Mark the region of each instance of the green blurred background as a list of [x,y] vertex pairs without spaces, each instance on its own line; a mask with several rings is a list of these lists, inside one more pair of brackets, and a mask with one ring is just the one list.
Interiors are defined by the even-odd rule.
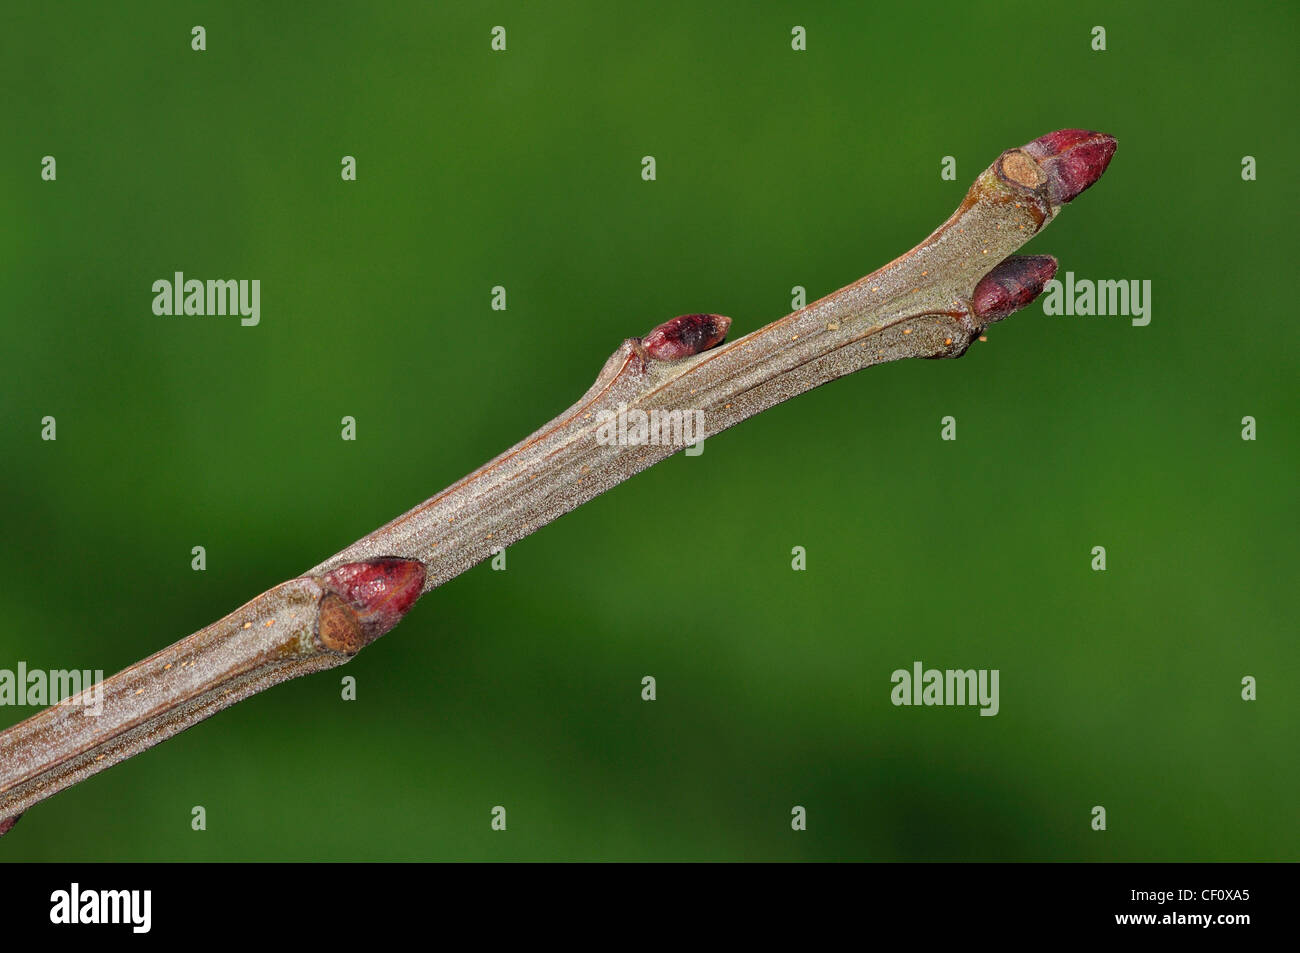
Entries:
[[[3,335],[0,667],[120,669],[309,567],[482,463],[575,400],[619,341],[687,310],[724,312],[741,335],[789,311],[793,285],[818,298],[901,254],[941,221],[997,153],[1057,127],[1113,132],[1121,144],[1106,178],[1029,246],[1082,277],[1151,280],[1153,319],[1046,317],[1037,305],[993,329],[962,361],[902,361],[830,384],[709,441],[701,458],[676,456],[509,549],[505,573],[482,565],[428,596],[396,631],[344,668],[280,686],[36,807],[0,845],[0,859],[1300,860],[1297,814],[1295,329],[1297,14],[1295,5],[1097,3],[1078,15],[1037,4],[547,4],[158,4],[40,6],[0,17],[5,133],[0,153]],[[890,673],[914,663],[1001,670],[1001,714],[890,705]],[[151,283],[173,273],[262,280],[261,326],[230,318],[153,316]],[[489,829],[492,806],[508,808],[508,832]],[[942,416],[957,417],[958,441],[939,440]],[[357,157],[358,181],[340,180],[341,156]],[[492,286],[508,288],[508,311],[489,309]],[[1259,701],[1240,700],[1244,675],[1259,679]],[[808,831],[791,831],[791,806],[807,807]],[[658,701],[639,699],[644,674],[658,678]],[[1094,545],[1108,548],[1108,571],[1089,570]],[[1241,180],[1242,156],[1258,158],[1258,182]],[[207,832],[190,830],[191,806],[207,808]],[[808,51],[790,50],[792,26],[807,27]],[[357,677],[358,700],[340,701],[342,676]],[[1240,439],[1242,416],[1258,418],[1259,440]],[[57,417],[57,442],[40,440],[42,416]],[[656,156],[658,181],[641,180],[641,156]],[[193,545],[207,547],[207,572],[190,570]],[[507,27],[508,52],[489,50],[496,24]],[[192,25],[207,28],[207,51],[190,50]],[[357,442],[340,440],[342,416],[357,418]],[[1108,809],[1108,831],[1090,829],[1092,806]],[[808,571],[791,571],[793,546],[807,547]],[[57,182],[39,178],[45,154],[57,157]],[[943,156],[956,157],[957,182],[939,178]],[[1107,28],[1107,51],[1091,50],[1092,26]],[[35,711],[3,707],[0,727]]]

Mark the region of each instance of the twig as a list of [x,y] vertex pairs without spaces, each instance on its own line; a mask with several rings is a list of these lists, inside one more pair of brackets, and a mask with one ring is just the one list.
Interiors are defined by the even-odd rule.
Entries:
[[867,366],[910,357],[960,357],[985,327],[1030,303],[1056,271],[1054,258],[1010,256],[1104,173],[1116,146],[1112,136],[1064,129],[1002,154],[976,181],[955,214],[916,248],[859,281],[737,340],[722,344],[731,320],[717,315],[687,315],[671,320],[641,339],[629,338],[614,352],[587,393],[571,408],[478,470],[307,572],[256,597],[230,615],[89,689],[102,692],[102,714],[88,715],[85,694],[43,711],[0,734],[0,835],[6,832],[29,806],[283,680],[339,665],[397,624],[423,592],[435,588],[542,526],[671,454],[809,389]]

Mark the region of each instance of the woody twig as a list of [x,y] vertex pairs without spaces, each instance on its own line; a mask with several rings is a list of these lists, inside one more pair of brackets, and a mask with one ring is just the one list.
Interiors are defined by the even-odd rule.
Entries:
[[250,696],[287,679],[343,664],[398,623],[422,595],[638,472],[773,405],[864,367],[906,358],[959,358],[988,325],[1031,303],[1057,270],[1053,257],[1012,255],[1105,171],[1117,143],[1108,134],[1064,129],[1005,152],[978,177],[956,212],[917,247],[866,277],[741,338],[724,343],[731,319],[706,313],[681,316],[619,346],[581,400],[527,438],[446,489],[305,573],[264,592],[228,616],[96,685],[98,717],[80,697],[47,709],[0,734],[0,835],[30,806]]

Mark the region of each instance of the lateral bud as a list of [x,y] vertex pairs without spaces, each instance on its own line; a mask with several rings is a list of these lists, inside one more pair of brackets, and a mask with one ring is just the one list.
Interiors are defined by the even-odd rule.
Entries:
[[974,314],[985,325],[1000,320],[1025,307],[1041,294],[1047,282],[1051,280],[1056,272],[1058,264],[1053,256],[1010,256],[996,266],[977,283],[972,299]]
[[405,615],[422,594],[427,570],[421,561],[401,558],[383,558],[361,562],[342,564],[317,579],[325,591],[321,599],[317,627],[317,637],[322,646],[331,651],[351,655],[392,629]]
[[658,326],[643,338],[641,343],[648,357],[656,360],[671,361],[698,354],[715,346],[724,340],[731,324],[730,317],[713,314],[689,314],[676,317]]

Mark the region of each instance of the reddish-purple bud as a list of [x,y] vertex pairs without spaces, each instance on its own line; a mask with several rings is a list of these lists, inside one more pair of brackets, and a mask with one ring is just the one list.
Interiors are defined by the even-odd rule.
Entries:
[[1054,277],[1058,264],[1055,258],[1048,256],[1011,256],[1001,262],[977,284],[972,299],[975,315],[985,325],[1002,319],[1026,306],[1041,294],[1047,282]]
[[319,578],[326,592],[321,601],[317,632],[322,645],[333,651],[352,654],[393,628],[414,604],[422,593],[426,575],[425,564],[415,559],[383,558],[362,562],[342,564]]
[[0,836],[2,836],[10,831],[23,815],[21,813],[4,819],[0,819]]
[[1024,146],[1022,151],[1035,159],[1047,178],[1047,187],[1053,203],[1057,205],[1068,203],[1096,182],[1106,170],[1117,146],[1115,137],[1098,132],[1076,129],[1064,129],[1045,135]]
[[698,354],[715,346],[723,341],[730,327],[731,318],[713,314],[690,314],[676,317],[658,326],[641,340],[648,357],[657,360],[670,361]]

